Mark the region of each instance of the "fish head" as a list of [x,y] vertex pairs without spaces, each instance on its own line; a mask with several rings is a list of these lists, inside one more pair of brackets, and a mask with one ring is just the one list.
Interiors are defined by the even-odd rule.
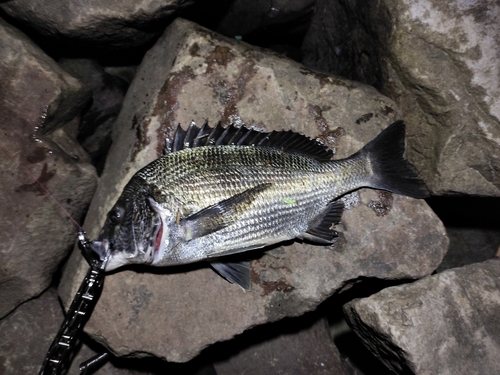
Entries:
[[97,239],[90,244],[91,249],[98,254],[101,261],[105,263],[104,270],[109,271],[130,264],[152,264],[157,247],[157,242],[161,239],[162,219],[151,203],[152,200],[149,187],[144,180],[134,177],[127,185],[119,199],[108,213],[105,223]]

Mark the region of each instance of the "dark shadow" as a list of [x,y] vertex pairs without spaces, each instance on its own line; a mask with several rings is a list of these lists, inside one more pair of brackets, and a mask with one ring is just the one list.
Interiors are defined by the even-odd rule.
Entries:
[[497,229],[500,230],[500,198],[490,197],[460,196],[451,196],[447,197],[432,197],[425,200],[431,208],[441,220],[445,226],[450,227],[483,228]]

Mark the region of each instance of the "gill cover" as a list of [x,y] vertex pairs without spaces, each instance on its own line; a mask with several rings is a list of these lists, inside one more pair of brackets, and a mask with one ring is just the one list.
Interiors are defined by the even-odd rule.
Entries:
[[123,193],[108,214],[104,225],[98,237],[91,246],[92,250],[99,255],[102,260],[106,260],[105,270],[110,271],[125,265],[135,263],[151,263],[154,246],[150,246],[154,238],[153,234],[159,226],[159,218],[148,202],[149,190],[148,186],[144,180],[136,176],[131,179],[124,189]]

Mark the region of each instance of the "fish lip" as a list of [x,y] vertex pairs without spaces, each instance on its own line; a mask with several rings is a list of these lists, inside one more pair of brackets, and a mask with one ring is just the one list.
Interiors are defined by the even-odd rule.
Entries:
[[89,246],[93,253],[97,255],[99,260],[102,264],[102,268],[105,268],[106,265],[110,255],[109,243],[109,239],[105,239],[101,241],[97,240],[94,240],[89,243]]

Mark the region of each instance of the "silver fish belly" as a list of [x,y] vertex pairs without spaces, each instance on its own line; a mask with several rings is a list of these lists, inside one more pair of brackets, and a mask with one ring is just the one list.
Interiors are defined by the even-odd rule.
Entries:
[[167,266],[208,260],[216,270],[229,280],[248,290],[250,284],[248,266],[244,263],[224,263],[222,257],[255,249],[295,238],[305,239],[323,244],[331,244],[336,233],[331,227],[340,221],[343,205],[334,199],[361,187],[372,187],[418,198],[426,197],[427,189],[411,164],[403,158],[405,126],[401,120],[391,125],[361,150],[344,160],[330,160],[331,152],[319,143],[297,133],[287,132],[262,133],[244,128],[201,127],[191,126],[186,132],[179,128],[170,147],[171,152],[149,164],[134,175],[110,213],[103,229],[92,247],[106,262],[106,271],[131,263],[142,263],[157,266]]

